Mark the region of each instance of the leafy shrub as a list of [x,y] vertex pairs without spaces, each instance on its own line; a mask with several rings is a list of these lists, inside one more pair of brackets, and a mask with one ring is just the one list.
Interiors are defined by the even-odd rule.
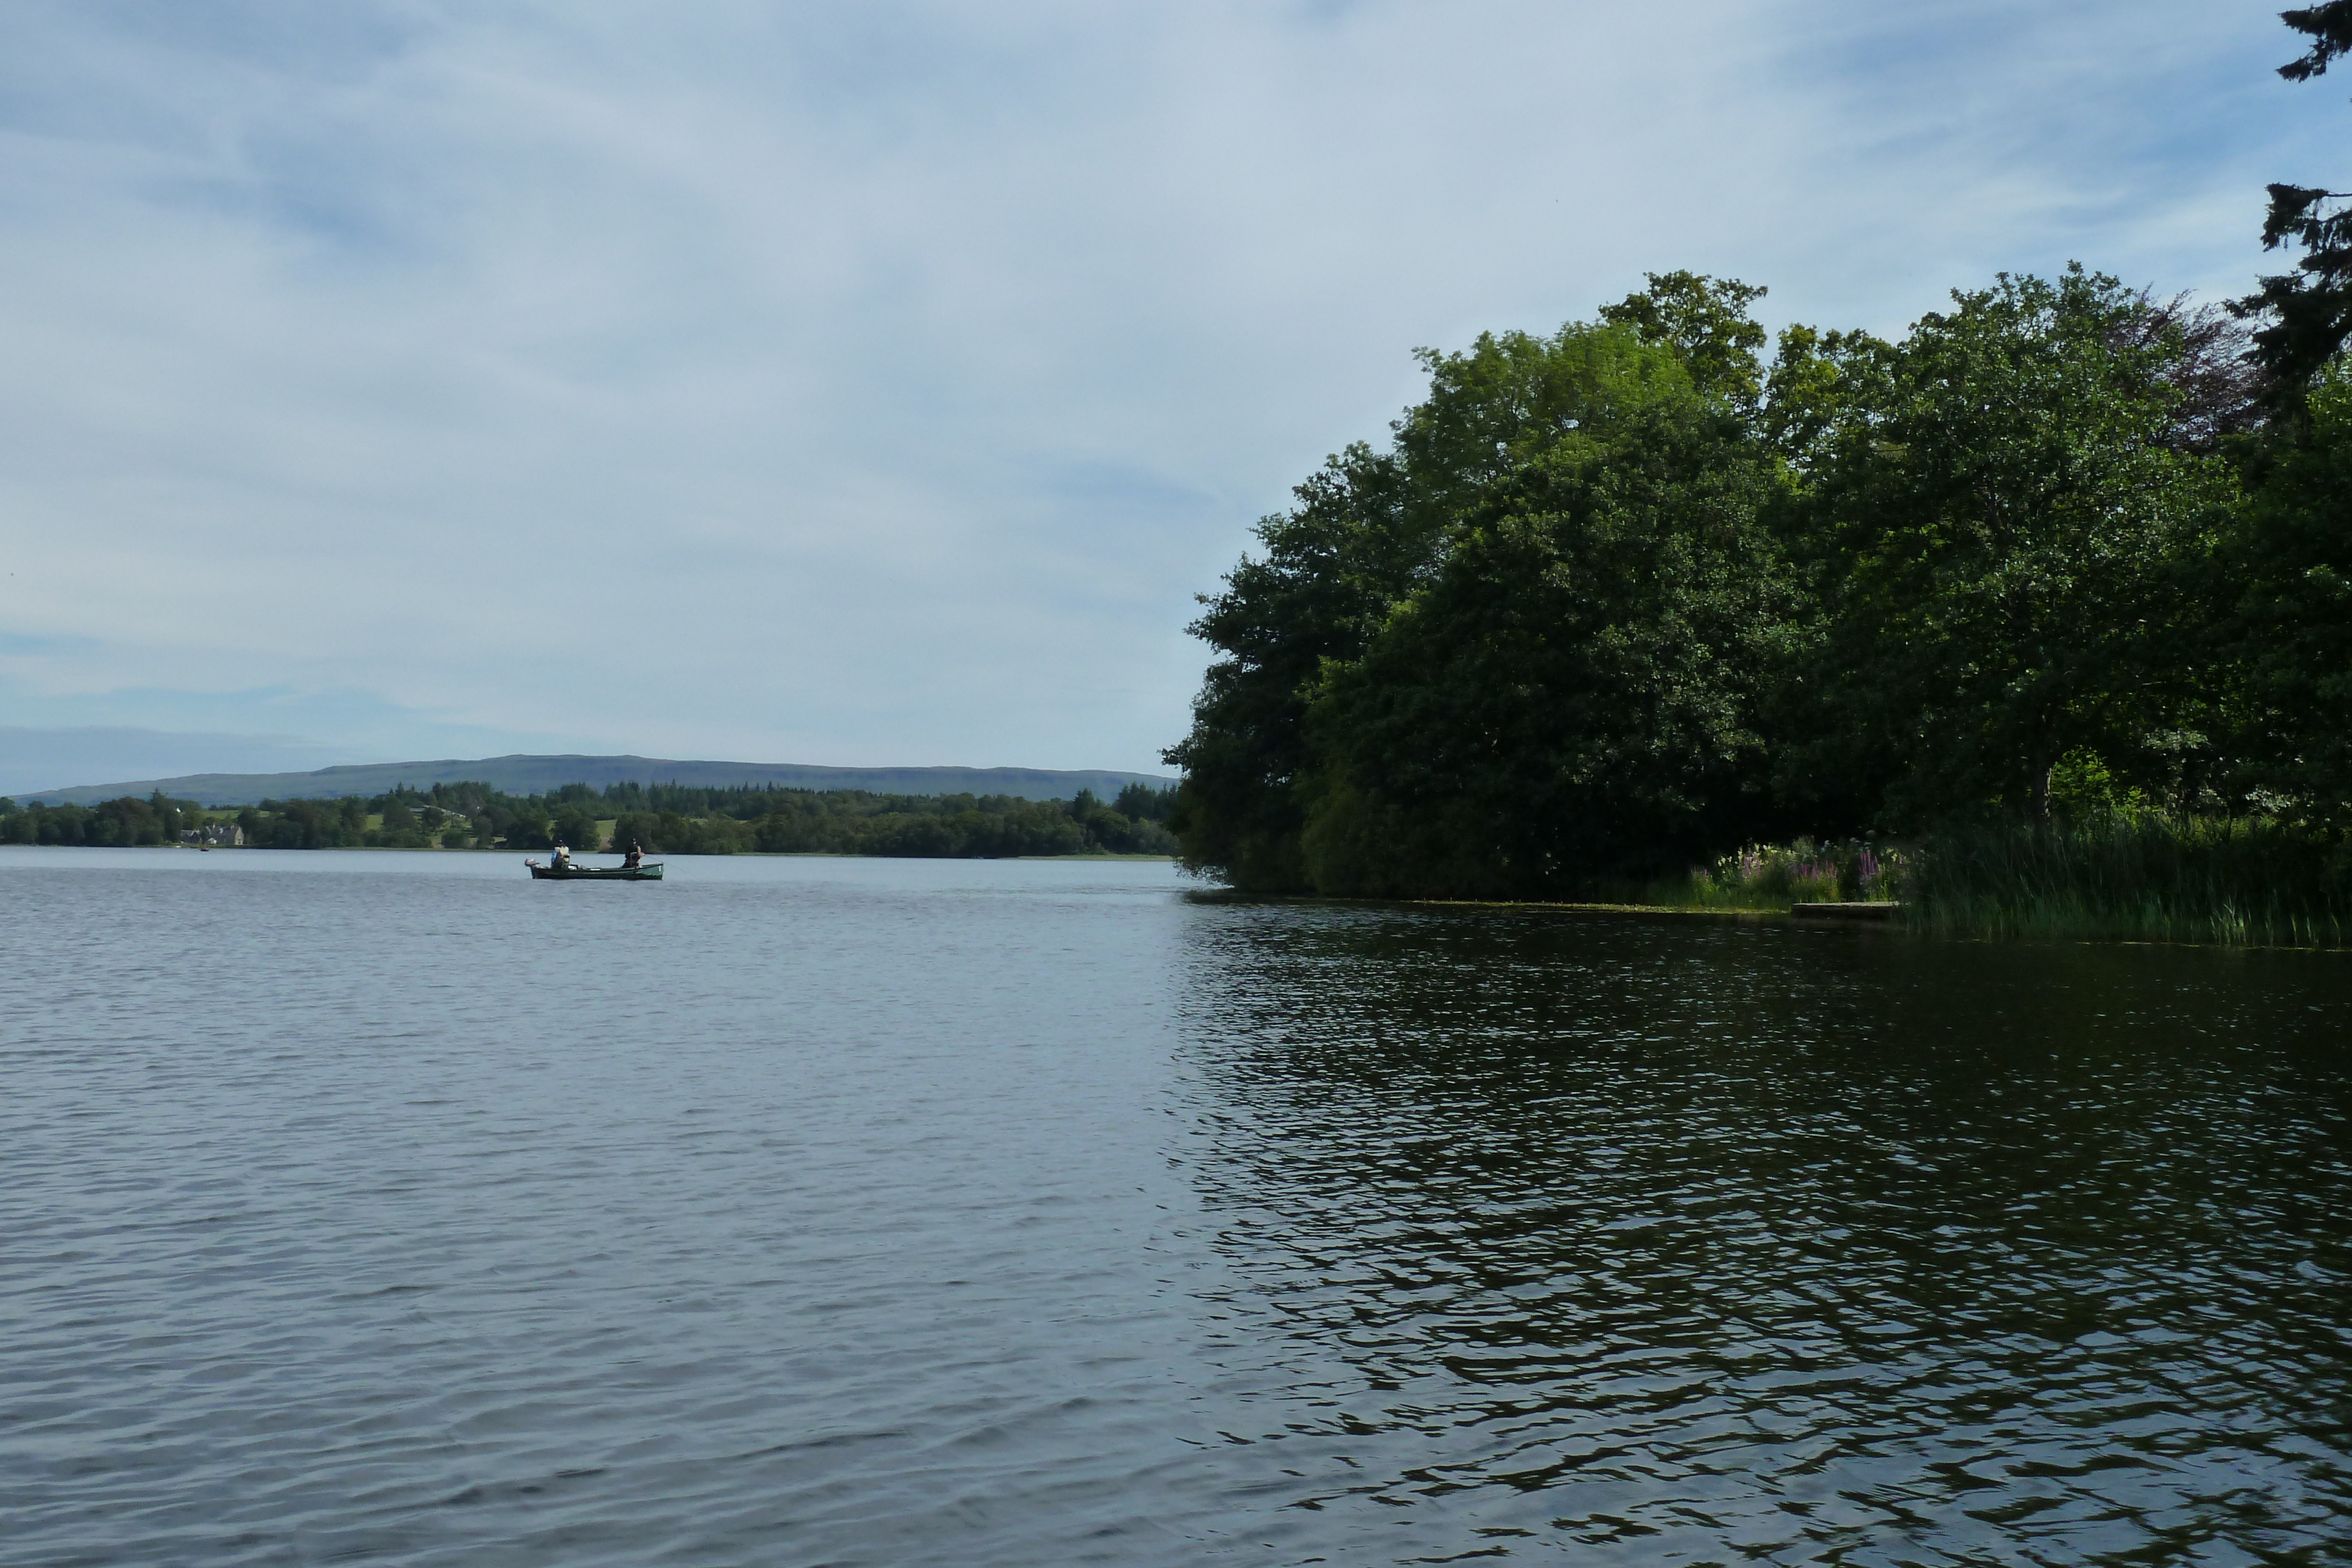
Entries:
[[1802,837],[1785,846],[1752,844],[1692,873],[1693,900],[1707,907],[1772,908],[1797,902],[1839,902],[1893,899],[1908,863],[1901,852],[1860,841],[1826,845]]

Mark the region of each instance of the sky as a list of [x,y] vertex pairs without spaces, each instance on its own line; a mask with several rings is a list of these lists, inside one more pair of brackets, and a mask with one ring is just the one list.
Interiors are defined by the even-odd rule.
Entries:
[[1183,628],[1291,487],[1349,441],[1374,441],[1422,390],[1412,350],[1463,348],[1483,329],[1549,330],[1683,267],[1769,286],[1762,318],[1897,332],[1955,289],[2076,259],[2135,283],[2219,299],[2252,287],[2265,183],[2346,180],[2352,80],[2281,81],[2296,43],[2269,5],[2219,0],[1586,3],[782,4],[487,0],[5,0],[0,92],[0,791],[177,773],[553,750],[856,765],[1162,768],[1208,655]]

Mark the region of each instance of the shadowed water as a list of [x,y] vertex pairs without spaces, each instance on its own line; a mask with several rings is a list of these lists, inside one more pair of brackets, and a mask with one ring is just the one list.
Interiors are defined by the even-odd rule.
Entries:
[[1,851],[0,880],[0,1562],[14,1563],[886,1564],[1570,1563],[2312,1563],[2352,1561],[2351,957],[1919,943],[1884,933],[1186,900],[1167,867],[1137,863],[674,860],[662,885],[532,884],[503,856]]

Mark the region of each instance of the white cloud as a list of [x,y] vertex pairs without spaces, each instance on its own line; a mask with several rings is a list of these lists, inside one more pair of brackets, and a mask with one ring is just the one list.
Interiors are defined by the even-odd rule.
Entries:
[[2293,42],[2262,6],[1726,5],[93,5],[22,6],[0,75],[0,630],[43,641],[38,654],[0,650],[0,723],[152,724],[177,701],[193,728],[278,733],[255,692],[298,704],[309,739],[386,756],[456,733],[651,752],[816,761],[1144,767],[1179,733],[1202,657],[1180,629],[1260,514],[1328,450],[1381,428],[1414,389],[1407,350],[1504,326],[1548,327],[1681,265],[1772,284],[1775,316],[1894,328],[1999,267],[2048,268],[2072,256],[2160,287],[2243,287],[2264,179],[2327,171],[2344,113],[2332,81],[2293,89],[2268,76]]

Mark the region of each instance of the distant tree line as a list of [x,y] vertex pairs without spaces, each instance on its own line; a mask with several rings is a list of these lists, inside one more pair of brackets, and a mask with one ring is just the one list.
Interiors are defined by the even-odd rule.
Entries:
[[109,846],[158,845],[179,842],[183,832],[198,828],[206,821],[206,810],[195,802],[169,799],[158,791],[148,798],[124,797],[90,806],[35,804],[20,808],[14,800],[0,797],[0,843]]
[[[249,847],[304,850],[354,847],[549,850],[559,841],[584,852],[636,842],[655,853],[807,852],[957,858],[1118,852],[1172,853],[1176,843],[1167,826],[1174,790],[1130,783],[1108,804],[1085,789],[1069,801],[1034,801],[1009,796],[915,796],[758,787],[715,789],[661,784],[569,785],[543,794],[510,795],[480,782],[457,782],[423,789],[403,787],[373,798],[264,800],[232,814]],[[0,842],[107,845],[168,844],[209,819],[195,802],[166,800],[160,793],[148,800],[126,798],[93,806],[17,805],[0,799]]]

